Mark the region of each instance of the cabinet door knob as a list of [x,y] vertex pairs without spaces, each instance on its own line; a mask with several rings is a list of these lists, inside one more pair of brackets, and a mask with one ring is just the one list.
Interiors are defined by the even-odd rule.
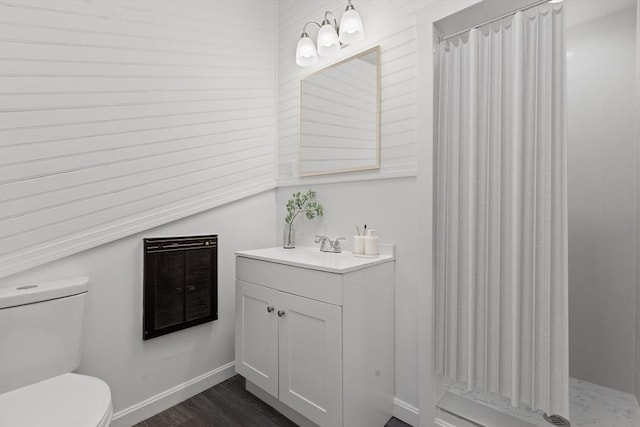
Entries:
[[192,285],[189,285],[186,287],[187,291],[194,291],[196,290],[196,286]]
[[267,308],[267,312],[270,313],[271,313],[276,309],[272,306],[268,306]]
[[285,311],[281,310],[280,309],[277,313],[278,316],[280,317],[284,317],[285,313]]

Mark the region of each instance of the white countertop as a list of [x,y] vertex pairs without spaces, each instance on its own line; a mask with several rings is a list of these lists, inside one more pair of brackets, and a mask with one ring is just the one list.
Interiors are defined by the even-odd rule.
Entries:
[[281,247],[274,247],[270,248],[237,251],[236,255],[242,257],[255,259],[334,273],[345,273],[361,269],[370,266],[387,262],[393,261],[395,257],[392,250],[387,253],[381,249],[381,254],[374,258],[366,257],[358,257],[347,251],[340,253],[333,253],[321,252],[318,247],[298,247],[291,249],[285,249]]

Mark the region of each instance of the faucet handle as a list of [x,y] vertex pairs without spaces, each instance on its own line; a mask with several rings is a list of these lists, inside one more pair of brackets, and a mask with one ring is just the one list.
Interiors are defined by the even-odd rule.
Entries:
[[340,242],[338,241],[342,240],[346,240],[346,238],[344,237],[337,237],[331,244],[331,245],[336,252],[340,252],[341,251]]
[[315,238],[314,242],[317,243],[323,242],[324,244],[324,241],[329,241],[331,240],[327,237],[322,235],[316,235]]

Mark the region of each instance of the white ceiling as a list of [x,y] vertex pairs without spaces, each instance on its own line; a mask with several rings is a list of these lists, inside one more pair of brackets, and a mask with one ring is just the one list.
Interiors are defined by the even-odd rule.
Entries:
[[470,28],[495,18],[515,11],[524,8],[529,4],[533,3],[538,0],[482,0],[466,8],[444,18],[434,23],[434,26],[439,30],[441,36],[445,37]]
[[[468,7],[435,23],[435,27],[439,30],[442,36],[447,36],[474,26],[494,18],[523,8],[539,0],[483,0]],[[567,4],[567,26],[570,27],[581,24],[635,7],[637,0],[564,0]]]
[[567,3],[567,27],[578,25],[634,7],[636,4],[636,0],[565,0]]

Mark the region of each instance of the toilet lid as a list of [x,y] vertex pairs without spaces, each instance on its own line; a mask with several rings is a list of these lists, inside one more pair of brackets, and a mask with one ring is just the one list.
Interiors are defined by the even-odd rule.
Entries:
[[112,412],[111,395],[108,385],[103,381],[97,378],[72,373],[68,373],[8,392],[0,395],[0,426],[31,427],[99,427],[108,426],[110,421]]

